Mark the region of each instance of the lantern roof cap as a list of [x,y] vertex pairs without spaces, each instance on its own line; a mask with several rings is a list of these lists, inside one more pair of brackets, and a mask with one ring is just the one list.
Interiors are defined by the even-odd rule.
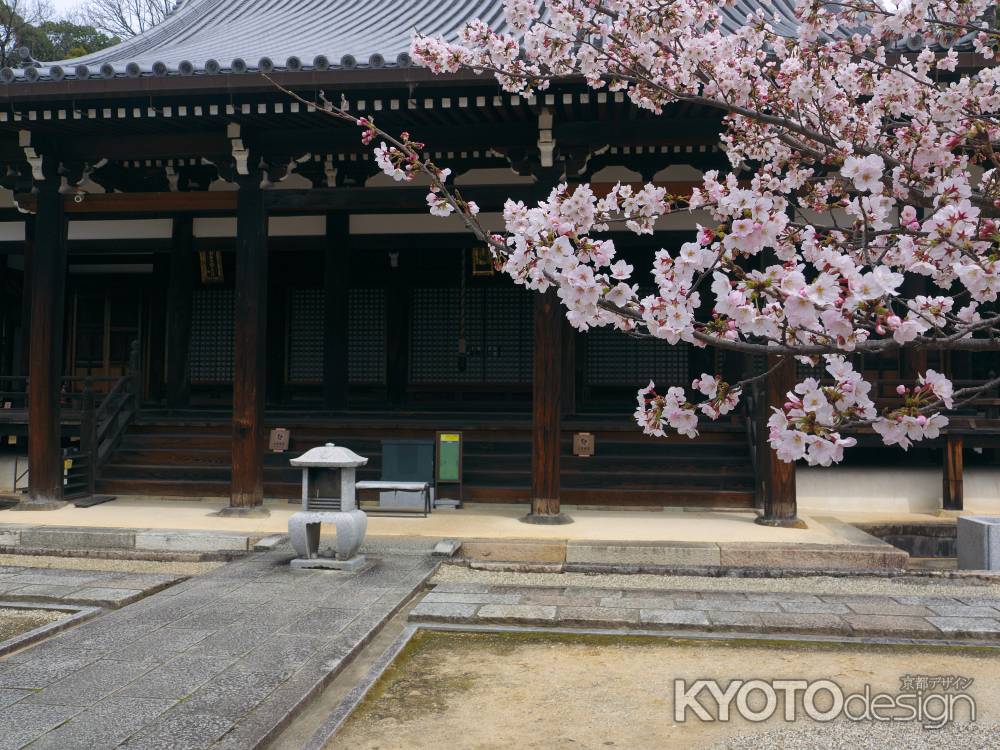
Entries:
[[360,456],[344,446],[337,446],[333,443],[327,443],[326,445],[312,448],[297,458],[291,459],[291,465],[301,467],[345,468],[363,466],[367,464],[369,458]]

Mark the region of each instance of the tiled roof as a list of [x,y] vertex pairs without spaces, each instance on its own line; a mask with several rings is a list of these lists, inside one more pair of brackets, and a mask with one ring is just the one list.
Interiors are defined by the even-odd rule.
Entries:
[[[174,10],[163,22],[144,33],[105,50],[70,60],[0,69],[0,84],[46,81],[233,74],[261,71],[318,71],[361,68],[406,67],[412,65],[407,53],[414,28],[424,33],[452,37],[466,21],[478,17],[498,29],[504,25],[502,0],[179,0]],[[762,5],[775,11],[775,27],[782,33],[794,33],[793,0],[740,0],[722,10],[726,26],[734,26]]]

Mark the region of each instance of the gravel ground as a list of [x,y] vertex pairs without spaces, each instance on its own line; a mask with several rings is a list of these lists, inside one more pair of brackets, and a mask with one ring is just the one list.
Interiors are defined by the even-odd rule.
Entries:
[[0,608],[0,642],[33,629],[67,617],[71,613],[65,612],[37,609],[38,610]]
[[466,582],[493,585],[646,589],[701,591],[776,592],[806,592],[816,594],[876,595],[883,596],[946,596],[1000,598],[1000,584],[915,577],[884,578],[880,577],[835,577],[821,576],[774,578],[726,578],[693,576],[588,574],[580,573],[523,573],[475,570],[458,565],[443,565],[431,582]]
[[157,573],[192,576],[207,573],[226,563],[220,562],[190,562],[106,559],[52,556],[18,555],[0,555],[0,566],[10,566],[40,568],[50,568],[115,572],[146,573]]
[[725,740],[714,746],[713,750],[759,750],[764,747],[773,750],[885,750],[889,749],[924,750],[997,750],[1000,746],[1000,725],[992,723],[956,723],[931,731],[909,724],[895,724],[871,722],[845,722],[830,724],[813,724],[793,730],[777,729],[755,734],[745,734]]

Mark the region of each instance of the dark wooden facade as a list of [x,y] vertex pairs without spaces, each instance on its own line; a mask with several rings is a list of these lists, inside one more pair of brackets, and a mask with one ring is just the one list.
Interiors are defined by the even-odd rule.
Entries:
[[[740,358],[628,339],[606,330],[580,336],[568,328],[551,296],[533,296],[497,274],[477,275],[471,237],[427,222],[423,187],[383,185],[355,129],[290,100],[259,77],[245,76],[233,87],[151,79],[146,90],[122,89],[120,80],[67,96],[55,87],[8,99],[0,113],[0,154],[16,204],[30,212],[23,238],[0,241],[6,283],[18,301],[3,310],[2,375],[30,375],[27,440],[32,466],[30,499],[57,505],[62,495],[61,377],[124,376],[128,342],[139,340],[143,375],[140,417],[102,467],[99,484],[112,493],[229,494],[234,512],[254,511],[266,495],[295,495],[286,457],[266,455],[267,428],[293,426],[293,449],[336,436],[374,459],[367,470],[378,472],[378,436],[426,436],[443,427],[465,431],[472,500],[530,500],[533,516],[558,516],[561,501],[587,504],[751,506],[755,484],[744,413],[707,430],[698,442],[643,439],[628,418],[636,388],[652,375],[660,385],[688,384],[693,376],[721,366],[738,376],[747,366]],[[378,70],[370,81],[337,82],[349,111],[371,113],[389,130],[407,130],[429,143],[436,158],[473,183],[462,188],[489,216],[509,197],[535,201],[561,178],[601,180],[609,167],[648,181],[669,167],[720,168],[716,118],[686,107],[654,119],[615,95],[569,86],[533,99],[502,94],[485,78],[433,80],[411,69],[405,86]],[[794,520],[794,471],[774,462],[764,468],[767,518]],[[658,247],[678,247],[691,233],[681,228],[644,238],[616,236],[620,253],[642,270]],[[578,430],[598,436],[598,456],[572,457],[571,437]],[[539,150],[541,113],[553,116],[554,159]],[[770,401],[780,400],[793,372],[790,364],[771,387]],[[304,97],[316,98],[324,80],[299,87]],[[19,226],[23,215],[9,208],[0,220]]]

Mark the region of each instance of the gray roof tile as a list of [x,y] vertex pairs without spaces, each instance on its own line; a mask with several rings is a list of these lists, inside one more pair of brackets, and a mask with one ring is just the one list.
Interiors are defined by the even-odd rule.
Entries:
[[[466,21],[478,17],[496,28],[504,26],[503,0],[182,0],[163,22],[144,33],[112,47],[75,59],[0,70],[0,83],[70,80],[88,78],[137,78],[159,76],[237,74],[259,71],[301,71],[410,66],[407,52],[414,28],[424,33],[453,37]],[[795,0],[741,0],[723,9],[723,24],[732,28],[761,6],[775,10],[774,23],[780,33],[794,33],[795,25],[793,10]]]

